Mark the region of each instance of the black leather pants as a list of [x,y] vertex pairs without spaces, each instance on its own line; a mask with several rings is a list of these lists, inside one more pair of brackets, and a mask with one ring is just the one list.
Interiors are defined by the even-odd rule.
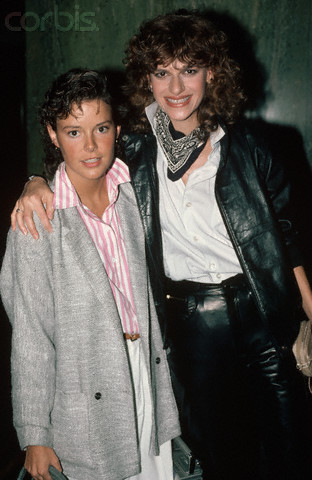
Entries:
[[291,480],[308,478],[312,473],[312,466],[306,478],[304,462],[307,458],[304,453],[308,443],[307,427],[312,428],[309,418],[310,406],[303,379],[297,370],[291,350],[282,355],[278,354],[258,314],[251,294],[241,274],[218,286],[213,286],[188,282],[173,282],[169,280],[167,290],[169,353],[169,360],[182,426],[183,438],[200,461],[204,472],[203,478],[209,480],[251,480],[262,479]]

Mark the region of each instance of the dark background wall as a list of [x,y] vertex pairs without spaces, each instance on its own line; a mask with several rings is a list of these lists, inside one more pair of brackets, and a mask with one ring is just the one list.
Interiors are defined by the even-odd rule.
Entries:
[[[3,254],[6,234],[9,226],[9,213],[13,205],[13,201],[19,194],[26,176],[27,168],[26,159],[25,110],[26,97],[25,82],[26,75],[25,68],[25,31],[11,32],[6,28],[4,20],[9,11],[22,11],[24,7],[23,2],[12,0],[0,3],[1,20],[0,31],[1,97],[1,163],[2,169],[0,195],[0,263]],[[9,323],[4,313],[0,303],[0,480],[12,480],[16,477],[16,466],[22,462],[17,445],[15,433],[12,426],[12,419],[10,397],[10,381],[9,366],[10,344],[10,330]]]
[[[91,0],[2,0],[0,4],[1,18],[0,36],[1,46],[1,93],[2,119],[1,123],[2,169],[0,196],[0,248],[2,257],[9,220],[9,214],[26,178],[27,173],[40,172],[42,155],[41,145],[36,115],[36,108],[49,84],[56,76],[72,67],[82,66],[107,70],[112,78],[112,86],[117,90],[123,76],[122,58],[126,42],[135,31],[143,20],[179,8],[196,8],[209,11],[211,16],[229,35],[232,41],[234,55],[239,59],[246,73],[246,87],[250,99],[246,114],[261,126],[270,136],[273,148],[280,149],[294,185],[295,196],[299,209],[298,220],[306,233],[304,248],[310,266],[311,202],[312,130],[312,90],[311,86],[312,70],[312,0]],[[9,389],[9,367],[10,329],[5,315],[1,311],[0,356],[0,479],[13,479],[15,465],[20,460],[14,431],[11,425],[11,415]]]
[[[85,66],[96,68],[112,69],[116,72],[122,71],[122,61],[124,49],[127,41],[144,19],[179,8],[194,8],[210,10],[233,38],[236,52],[246,68],[251,70],[249,76],[257,86],[257,95],[256,114],[270,122],[297,127],[303,138],[305,148],[312,164],[312,121],[310,112],[312,108],[312,90],[311,86],[312,70],[312,2],[308,0],[215,0],[83,0],[76,1],[59,0],[27,0],[26,5],[27,17],[25,18],[26,30],[27,128],[29,149],[28,164],[31,171],[39,168],[41,157],[35,117],[35,108],[52,79],[60,73],[74,66]],[[17,23],[21,17],[16,17],[10,21]]]

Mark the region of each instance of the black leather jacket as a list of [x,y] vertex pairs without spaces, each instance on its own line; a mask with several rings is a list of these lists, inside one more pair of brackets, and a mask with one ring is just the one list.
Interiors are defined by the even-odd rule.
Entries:
[[[298,294],[295,284],[292,268],[302,263],[297,246],[297,233],[292,222],[289,202],[290,188],[278,158],[273,158],[262,139],[257,139],[247,128],[245,124],[237,125],[228,129],[220,122],[226,134],[221,141],[221,159],[216,180],[215,192],[219,208],[242,268],[249,283],[262,318],[271,334],[277,349],[284,349],[290,347],[296,337],[298,329],[298,322],[295,317],[295,312],[298,305]],[[164,278],[160,224],[159,220],[158,181],[155,165],[157,152],[156,140],[153,134],[128,134],[124,133],[122,137],[125,144],[126,157],[145,232],[147,258],[154,297],[162,330],[166,330],[164,307]]]

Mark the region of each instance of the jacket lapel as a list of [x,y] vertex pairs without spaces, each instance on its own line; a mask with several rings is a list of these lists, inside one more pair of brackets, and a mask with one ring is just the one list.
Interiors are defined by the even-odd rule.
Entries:
[[146,318],[148,318],[147,289],[147,273],[145,253],[145,246],[143,230],[133,189],[130,183],[120,185],[117,209],[125,242],[130,278],[133,296],[141,335],[148,334]]
[[81,268],[83,274],[91,286],[98,300],[107,307],[116,308],[108,277],[102,262],[91,237],[87,229],[76,208],[68,208],[70,209],[60,210],[60,213],[63,217],[64,233],[63,231],[64,238],[76,259],[77,263]]

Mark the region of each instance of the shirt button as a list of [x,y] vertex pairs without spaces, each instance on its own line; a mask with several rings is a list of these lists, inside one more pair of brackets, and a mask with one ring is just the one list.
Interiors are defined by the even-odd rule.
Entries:
[[221,278],[221,274],[219,273],[215,276],[219,279]]
[[216,264],[214,263],[210,263],[210,270],[215,271],[216,269]]
[[101,399],[102,396],[100,392],[97,392],[94,396],[96,400],[97,400]]
[[199,239],[198,236],[195,236],[193,237],[195,242],[198,242]]
[[186,204],[186,208],[187,206],[188,208],[192,206],[192,203],[191,202],[187,202]]
[[114,258],[112,258],[112,263],[116,263],[116,259]]
[[156,364],[158,364],[162,361],[161,360],[158,356],[155,361],[156,361]]

